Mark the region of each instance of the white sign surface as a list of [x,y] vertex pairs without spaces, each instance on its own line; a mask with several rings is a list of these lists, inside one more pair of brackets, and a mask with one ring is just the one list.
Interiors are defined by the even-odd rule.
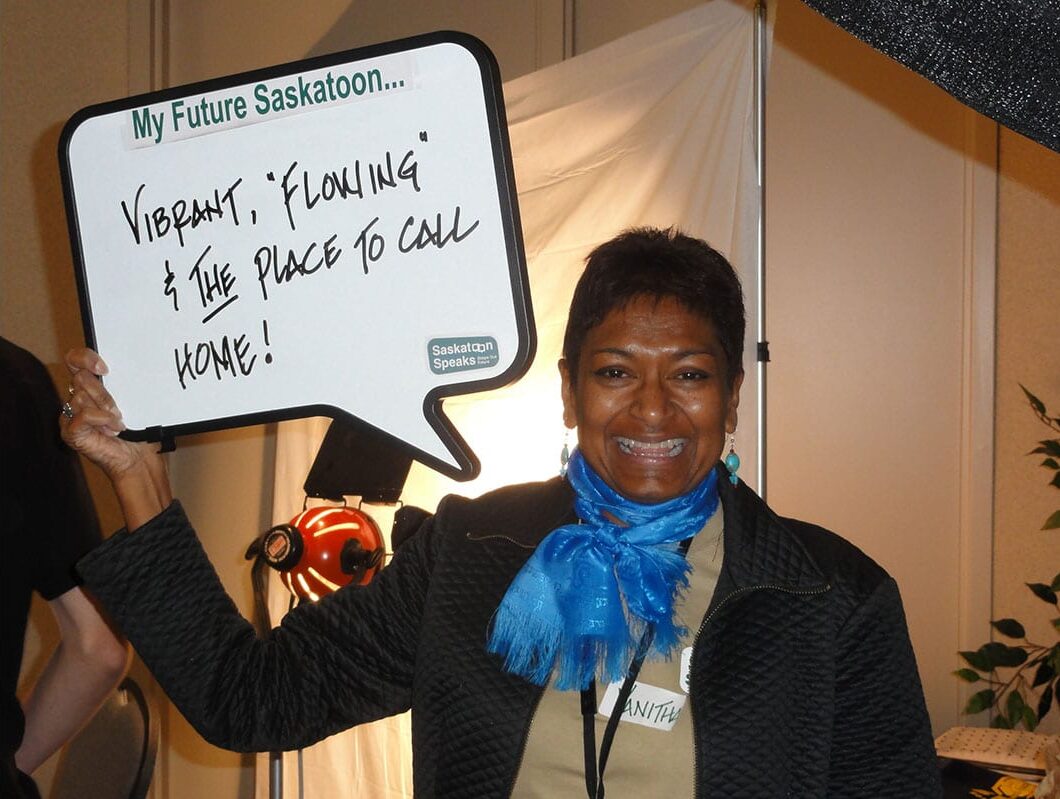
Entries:
[[471,478],[478,469],[473,455],[441,414],[441,397],[499,387],[522,375],[533,356],[534,333],[499,79],[494,61],[482,42],[461,34],[435,34],[83,109],[64,130],[60,157],[87,340],[111,366],[107,386],[119,401],[132,438],[147,439],[308,415],[356,418],[404,442],[418,459],[456,478]]

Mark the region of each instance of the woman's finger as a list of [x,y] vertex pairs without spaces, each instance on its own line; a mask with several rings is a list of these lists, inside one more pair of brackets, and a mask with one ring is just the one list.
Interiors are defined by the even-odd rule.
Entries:
[[70,397],[66,404],[73,412],[72,420],[81,417],[89,424],[100,427],[102,432],[112,437],[126,428],[120,412],[110,399],[110,395],[103,390],[101,400],[88,391],[78,388]]
[[102,376],[108,374],[108,369],[102,358],[95,352],[88,348],[75,348],[68,351],[64,360],[69,372],[74,375],[81,371],[86,371],[97,376]]
[[72,407],[76,410],[94,406],[117,415],[117,419],[107,423],[108,433],[123,430],[125,426],[121,420],[121,412],[112,396],[103,386],[100,377],[108,372],[107,366],[97,353],[87,348],[74,348],[67,353],[65,363],[71,375],[71,383],[68,391]]
[[106,389],[98,377],[84,369],[71,376],[70,397],[77,398],[81,408],[94,406],[113,413],[120,418],[122,414],[111,394]]
[[93,407],[79,409],[75,407],[73,417],[67,417],[64,413],[60,423],[61,427],[65,427],[70,435],[78,438],[98,432],[110,437],[117,436],[122,428],[120,421],[110,412]]

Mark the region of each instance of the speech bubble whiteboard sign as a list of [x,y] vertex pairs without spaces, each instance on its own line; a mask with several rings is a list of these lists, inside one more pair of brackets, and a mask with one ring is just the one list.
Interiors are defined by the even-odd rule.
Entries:
[[399,440],[418,459],[459,480],[477,474],[478,462],[440,410],[443,397],[500,387],[524,374],[533,356],[535,339],[499,74],[486,45],[462,33],[437,33],[85,108],[69,121],[61,139],[60,160],[86,339],[109,363],[108,388],[120,404],[131,439],[155,440],[181,434],[311,415],[355,418]]

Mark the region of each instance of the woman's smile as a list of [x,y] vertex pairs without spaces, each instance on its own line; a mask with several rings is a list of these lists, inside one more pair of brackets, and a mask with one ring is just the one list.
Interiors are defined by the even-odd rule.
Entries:
[[683,438],[673,438],[657,442],[643,441],[622,437],[615,437],[614,439],[622,453],[634,457],[645,459],[656,459],[663,460],[678,457],[685,447],[687,440]]

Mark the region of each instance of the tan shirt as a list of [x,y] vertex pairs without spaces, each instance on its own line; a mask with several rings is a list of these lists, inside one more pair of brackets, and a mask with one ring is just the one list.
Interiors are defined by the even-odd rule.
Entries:
[[[692,795],[694,776],[691,706],[687,699],[687,685],[682,685],[682,663],[689,662],[694,639],[714,593],[723,558],[723,516],[721,506],[693,541],[686,556],[691,564],[690,587],[676,605],[676,616],[688,631],[672,661],[645,661],[616,732],[604,775],[608,799],[651,796],[681,797]],[[584,744],[579,692],[546,689],[534,716],[512,796],[520,799],[585,796]],[[598,712],[608,692],[608,686],[597,686],[596,743],[598,756],[608,717]],[[619,690],[617,683],[610,691],[612,697]]]

